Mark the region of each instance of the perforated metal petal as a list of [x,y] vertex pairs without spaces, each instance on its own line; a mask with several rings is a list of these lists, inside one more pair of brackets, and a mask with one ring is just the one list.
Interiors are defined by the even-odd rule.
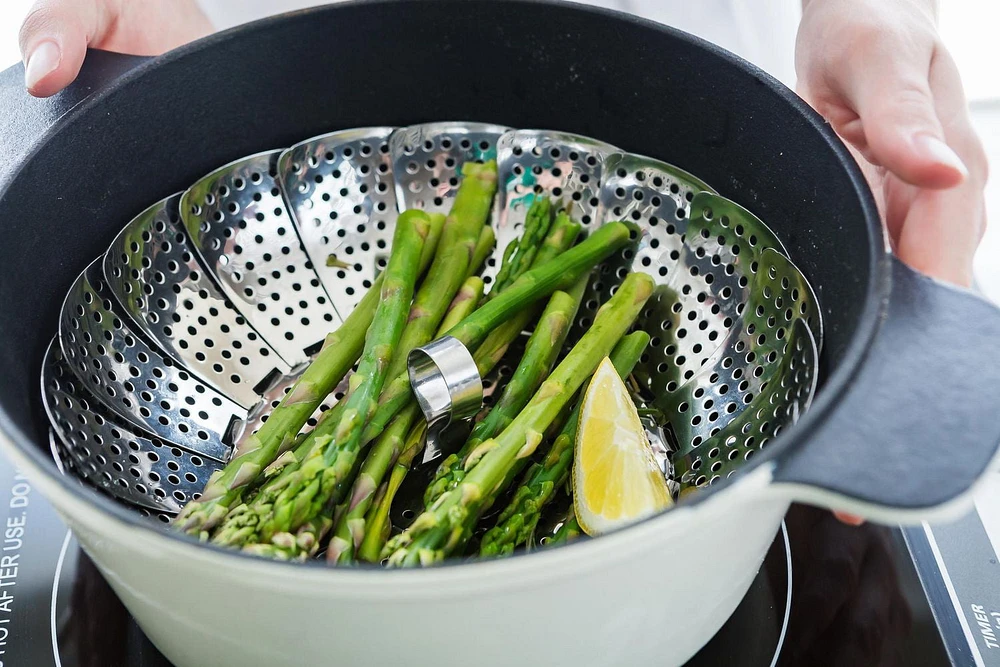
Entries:
[[629,264],[634,269],[649,272],[658,284],[666,284],[673,274],[671,270],[678,262],[688,224],[691,203],[699,192],[715,193],[714,189],[699,179],[672,165],[641,156],[626,154],[618,154],[608,157],[600,197],[603,222],[622,220],[632,222],[641,228],[641,238]]
[[773,250],[767,250],[761,255],[745,311],[738,327],[734,327],[721,346],[697,374],[678,391],[666,397],[660,405],[671,416],[675,435],[682,448],[692,447],[714,435],[741,414],[778,371],[783,357],[792,353],[790,335],[794,322],[804,321],[815,336],[817,350],[822,346],[822,324],[815,296],[797,268],[784,256]]
[[389,141],[397,198],[401,211],[414,208],[431,212],[448,213],[452,199],[458,189],[461,165],[467,162],[484,162],[497,157],[497,140],[509,128],[493,124],[469,122],[435,122],[396,129]]
[[775,234],[758,218],[737,204],[720,196],[708,192],[696,194],[691,203],[691,218],[685,234],[685,243],[674,275],[668,283],[674,286],[690,285],[692,289],[715,292],[726,302],[722,309],[730,314],[737,314],[745,300],[725,296],[727,287],[735,294],[747,294],[744,278],[755,274],[756,270],[754,263],[766,249],[774,249],[785,254],[785,249]]
[[[618,153],[607,157],[599,196],[601,223],[623,220],[636,224],[640,234],[638,240],[604,262],[589,284],[580,308],[577,325],[570,339],[575,339],[584,332],[596,316],[598,308],[611,297],[612,292],[629,271],[642,271],[650,274],[658,284],[664,284],[672,277],[684,246],[683,239],[688,226],[690,203],[700,191],[715,191],[702,181],[675,166],[643,156]],[[659,323],[644,323],[640,326],[659,331]]]
[[236,161],[204,177],[183,194],[180,205],[182,221],[192,244],[234,305],[290,366],[305,361],[312,350],[321,344],[327,332],[341,321],[314,271],[288,214],[276,180],[278,151],[271,151]]
[[674,460],[675,470],[682,494],[694,488],[709,485],[732,474],[784,428],[796,421],[809,406],[816,386],[818,353],[811,331],[802,319],[791,324],[787,353],[782,358],[773,375],[746,409],[713,436],[698,445],[681,450]]
[[[76,477],[79,482],[83,483],[85,475],[78,472],[72,461],[69,447],[63,441],[56,433],[54,426],[56,418],[52,412],[46,407],[46,413],[53,425],[48,432],[49,438],[50,452],[60,473],[65,476]],[[43,375],[43,403],[47,403],[48,399],[45,397],[46,389],[46,383]],[[50,345],[55,344],[58,350],[58,342],[54,340]],[[43,373],[45,363],[43,359]]]
[[355,129],[331,133],[298,144],[283,152],[278,162],[279,180],[305,249],[336,310],[347,315],[356,305],[387,260],[395,221],[398,213],[388,143],[393,128],[376,127]]
[[[535,130],[516,130],[504,134],[498,141],[498,170],[500,202],[500,215],[495,225],[496,239],[495,257],[502,257],[506,247],[520,236],[529,209],[537,196],[548,196],[559,202],[572,218],[588,229],[600,224],[600,185],[603,177],[605,160],[618,150],[611,145],[588,138],[570,134]],[[483,276],[493,279],[500,267],[494,263],[488,263]]]
[[101,272],[101,260],[97,259],[79,277],[65,298],[60,319],[59,334],[62,350],[69,365],[87,389],[96,395],[125,420],[171,443],[212,458],[224,459],[230,450],[223,440],[233,420],[245,417],[245,411],[230,399],[181,368],[128,326],[123,318],[113,311],[112,297]]
[[199,493],[212,472],[221,467],[221,462],[190,453],[143,432],[122,421],[83,385],[65,362],[58,341],[50,344],[43,363],[42,380],[44,406],[57,435],[52,444],[57,459],[63,469],[90,482],[113,496],[137,505],[159,511],[177,512],[185,502]]
[[115,239],[103,259],[104,276],[117,301],[136,324],[176,361],[248,410],[259,401],[257,391],[278,375],[288,373],[289,367],[235,309],[197,262],[179,220],[178,203],[180,196],[176,195],[156,204],[137,216]]
[[758,218],[745,209],[717,195],[703,192],[694,196],[691,207],[691,216],[672,275],[643,310],[638,325],[653,335],[650,347],[650,361],[636,370],[659,402],[679,389],[696,374],[718,348],[743,312],[761,253],[770,248],[784,250],[777,238]]

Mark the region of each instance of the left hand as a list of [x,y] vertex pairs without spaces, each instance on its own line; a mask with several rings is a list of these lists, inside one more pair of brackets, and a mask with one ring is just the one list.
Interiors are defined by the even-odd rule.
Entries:
[[986,225],[984,189],[987,178],[987,161],[982,145],[973,128],[958,69],[937,33],[935,0],[803,0],[803,16],[797,37],[796,60],[799,93],[830,122],[837,133],[850,145],[872,186],[896,254],[915,269],[946,281],[969,287],[972,281],[972,259]]

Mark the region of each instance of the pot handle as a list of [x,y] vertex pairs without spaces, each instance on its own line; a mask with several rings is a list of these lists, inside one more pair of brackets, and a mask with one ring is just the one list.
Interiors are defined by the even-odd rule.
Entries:
[[96,50],[89,50],[79,77],[68,88],[54,96],[44,99],[32,98],[24,87],[24,65],[18,64],[0,72],[0,115],[5,119],[0,125],[0,184],[5,183],[46,131],[85,99],[107,88],[123,75],[150,58]]
[[850,387],[802,444],[777,460],[773,481],[796,486],[791,493],[798,500],[851,512],[884,522],[907,523],[954,514],[970,496],[969,489],[994,463],[1000,442],[1000,309],[970,291],[948,286],[915,272],[893,256],[891,260],[891,288],[881,324],[870,349]]

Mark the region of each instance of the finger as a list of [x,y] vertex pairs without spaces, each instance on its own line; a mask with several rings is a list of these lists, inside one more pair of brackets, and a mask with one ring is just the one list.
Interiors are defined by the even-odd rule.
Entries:
[[849,140],[853,139],[875,163],[883,166],[906,182],[926,188],[949,188],[961,183],[967,175],[967,167],[946,140],[945,133],[937,114],[929,80],[929,74],[935,52],[932,32],[926,37],[914,36],[909,39],[885,31],[875,32],[828,71],[830,85],[844,96],[846,103],[858,114],[863,141],[857,141],[858,129],[847,133]]
[[833,514],[838,520],[847,525],[856,527],[864,524],[865,520],[862,518],[851,514],[840,512],[834,512]]
[[126,2],[119,0],[37,0],[21,28],[20,44],[25,66],[26,87],[36,96],[49,96],[61,90],[75,79],[79,72],[89,47],[139,55],[155,55],[213,32],[212,25],[195,0],[149,0]]
[[[935,60],[930,79],[937,103],[936,108],[949,143],[955,147],[969,168],[969,177],[958,187],[945,191],[921,190],[910,193],[896,244],[896,251],[902,259],[918,270],[953,283],[969,286],[972,280],[972,261],[986,225],[986,213],[984,191],[988,175],[987,160],[981,143],[971,123],[958,70],[950,56],[943,51]],[[890,210],[890,225],[898,224],[891,221],[896,214]]]
[[980,231],[972,235],[968,231],[984,228],[986,213],[981,191],[963,187],[952,191],[940,192],[924,190],[916,195],[904,222],[896,246],[896,251],[901,259],[918,271],[967,288],[972,285],[972,261],[980,239]]
[[25,67],[25,84],[31,94],[40,97],[50,96],[61,90],[76,78],[83,63],[88,45],[92,40],[99,39],[107,29],[112,19],[107,9],[107,4],[100,0],[37,0],[22,25],[19,36],[19,43]]
[[113,28],[99,44],[99,48],[138,55],[157,55],[211,33],[214,29],[208,18],[201,9],[197,0],[145,0],[141,2],[122,2],[118,0],[120,9]]

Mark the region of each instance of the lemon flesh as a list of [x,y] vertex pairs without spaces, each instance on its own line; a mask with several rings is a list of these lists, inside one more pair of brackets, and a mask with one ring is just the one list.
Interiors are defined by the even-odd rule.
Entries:
[[622,527],[670,507],[673,502],[665,479],[658,465],[634,404],[623,381],[609,359],[605,358],[596,371],[584,397],[575,447],[573,475],[574,506],[576,515],[582,529],[592,536]]

